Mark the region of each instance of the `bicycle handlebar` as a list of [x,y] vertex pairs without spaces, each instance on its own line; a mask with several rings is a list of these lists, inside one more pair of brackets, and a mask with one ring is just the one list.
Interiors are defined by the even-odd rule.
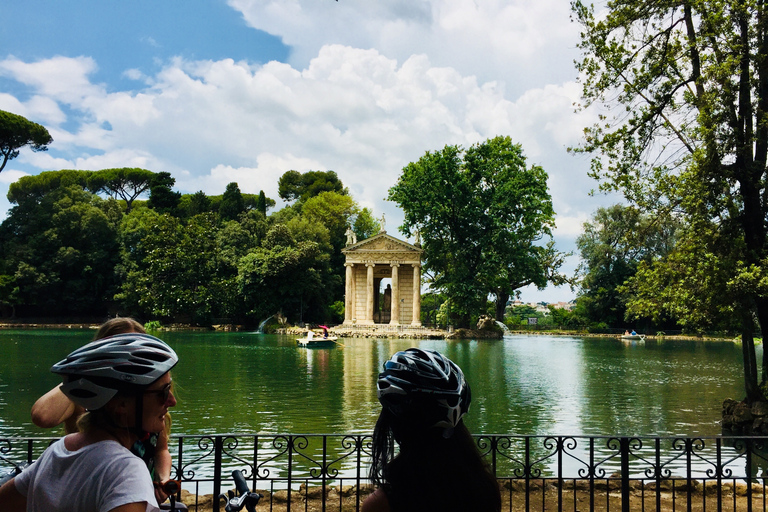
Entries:
[[233,470],[232,475],[239,496],[235,497],[231,490],[228,498],[225,494],[219,494],[219,499],[223,498],[226,502],[225,509],[226,512],[239,512],[244,506],[250,512],[255,512],[255,507],[263,495],[255,492],[250,492],[247,483],[240,470]]
[[237,492],[241,495],[249,493],[249,489],[246,481],[241,471],[235,470],[232,474]]

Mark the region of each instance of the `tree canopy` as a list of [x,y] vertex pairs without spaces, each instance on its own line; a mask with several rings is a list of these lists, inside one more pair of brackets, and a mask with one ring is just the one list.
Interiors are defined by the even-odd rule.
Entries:
[[53,140],[46,128],[41,125],[28,120],[22,116],[5,111],[0,110],[0,154],[2,158],[0,165],[0,172],[4,169],[8,161],[16,158],[19,154],[20,148],[28,146],[34,151],[46,151],[48,146]]
[[[605,190],[620,191],[630,203],[647,212],[676,213],[686,226],[680,242],[668,256],[653,263],[656,271],[642,271],[635,283],[635,288],[678,289],[663,301],[643,301],[646,314],[651,306],[678,312],[680,303],[694,297],[729,301],[741,323],[744,352],[745,386],[749,401],[761,398],[753,339],[754,317],[763,331],[768,327],[768,296],[761,285],[766,279],[768,216],[767,168],[768,146],[768,29],[766,6],[761,0],[705,0],[660,2],[656,0],[611,0],[599,14],[580,0],[572,2],[575,19],[582,25],[580,48],[584,56],[577,64],[583,86],[584,105],[600,105],[601,119],[585,131],[584,143],[576,150],[593,154],[591,173]],[[705,262],[714,262],[727,273],[711,282],[715,287],[703,291],[698,280],[684,279]],[[763,352],[762,382],[768,374],[768,351]]]
[[294,201],[304,202],[308,199],[318,195],[323,192],[333,192],[345,195],[348,193],[334,171],[309,171],[302,174],[294,170],[290,170],[283,174],[278,181],[278,195],[284,200],[289,202]]
[[520,286],[530,283],[542,286],[555,275],[561,260],[544,257],[545,253],[557,254],[553,246],[539,243],[550,236],[554,223],[554,212],[547,186],[547,174],[541,167],[534,165],[527,167],[521,146],[513,143],[509,137],[497,137],[465,149],[459,146],[446,146],[440,151],[428,152],[416,162],[406,165],[395,186],[389,190],[388,199],[397,203],[405,212],[405,222],[399,229],[406,235],[419,231],[423,241],[425,271],[432,274],[432,287],[450,296],[452,313],[459,325],[468,326],[470,317],[484,311],[488,294],[493,294],[504,307],[509,296]]
[[[636,208],[617,204],[610,207],[599,208],[593,216],[592,220],[584,223],[584,233],[577,238],[577,244],[582,260],[579,271],[581,277],[579,299],[589,320],[617,327],[625,323],[627,314],[627,300],[621,289],[628,279],[634,276],[641,262],[650,263],[667,255],[672,252],[680,227],[679,222],[672,217],[664,218],[644,214]],[[648,315],[661,324],[664,319],[657,315]]]
[[10,202],[19,204],[27,200],[39,200],[47,194],[60,188],[72,185],[76,185],[95,194],[102,193],[110,197],[124,200],[128,211],[132,208],[133,202],[143,194],[148,191],[159,175],[168,174],[164,173],[156,174],[149,170],[137,168],[114,168],[95,171],[73,170],[47,171],[42,172],[37,175],[24,176],[10,185],[7,197]]
[[[255,323],[279,311],[292,321],[327,322],[343,314],[343,261],[339,261],[345,228],[354,218],[366,215],[349,195],[324,191],[305,199],[302,209],[292,204],[268,216],[264,213],[276,202],[263,194],[242,194],[237,183],[230,183],[222,196],[208,196],[203,192],[182,195],[172,190],[175,181],[169,173],[135,169],[108,169],[100,171],[62,170],[23,177],[11,185],[8,196],[14,205],[0,227],[0,306],[2,313],[22,316],[130,314],[139,318],[207,325],[224,319],[238,323]],[[149,191],[149,199],[138,200]]]

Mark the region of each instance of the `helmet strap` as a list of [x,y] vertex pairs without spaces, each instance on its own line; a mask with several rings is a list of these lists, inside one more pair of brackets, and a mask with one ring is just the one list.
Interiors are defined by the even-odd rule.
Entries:
[[133,433],[137,436],[139,440],[143,440],[147,437],[148,433],[143,428],[143,401],[144,395],[142,391],[138,391],[135,396],[136,396],[135,414],[135,421],[134,426],[132,429]]

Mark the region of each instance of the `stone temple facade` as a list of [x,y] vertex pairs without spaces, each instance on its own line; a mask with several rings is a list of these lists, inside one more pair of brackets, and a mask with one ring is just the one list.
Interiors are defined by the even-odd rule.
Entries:
[[[372,326],[380,325],[421,327],[421,249],[418,242],[413,245],[389,235],[383,230],[373,237],[358,242],[349,229],[347,235],[347,246],[342,252],[346,258],[345,316],[343,326]],[[381,290],[382,279],[390,279],[391,283]]]

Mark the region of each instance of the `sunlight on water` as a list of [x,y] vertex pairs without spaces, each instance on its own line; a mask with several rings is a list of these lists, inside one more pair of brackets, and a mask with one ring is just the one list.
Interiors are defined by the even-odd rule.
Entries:
[[[462,367],[473,390],[473,404],[465,421],[474,433],[529,434],[718,435],[722,400],[742,397],[741,349],[732,343],[667,341],[627,344],[614,339],[508,335],[502,340],[470,341],[367,339],[343,339],[344,348],[306,349],[297,347],[292,337],[246,333],[166,332],[159,334],[179,352],[180,362],[173,373],[178,405],[172,412],[174,433],[205,434],[231,432],[258,433],[370,433],[380,410],[374,382],[384,362],[395,352],[413,346],[441,351]],[[90,340],[94,331],[66,330],[0,331],[0,436],[36,436],[53,434],[31,425],[29,409],[36,398],[58,382],[48,368],[75,348]]]

